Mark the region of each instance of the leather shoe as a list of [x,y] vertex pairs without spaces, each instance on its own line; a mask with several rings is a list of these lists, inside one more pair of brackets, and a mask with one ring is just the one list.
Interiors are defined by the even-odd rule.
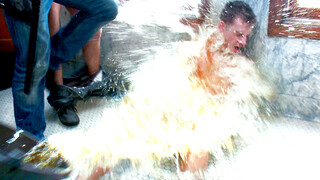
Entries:
[[78,125],[80,120],[79,119],[78,115],[76,114],[76,110],[74,106],[73,105],[69,105],[69,106],[62,107],[57,110],[58,116],[62,124],[63,124],[67,126],[74,126]]

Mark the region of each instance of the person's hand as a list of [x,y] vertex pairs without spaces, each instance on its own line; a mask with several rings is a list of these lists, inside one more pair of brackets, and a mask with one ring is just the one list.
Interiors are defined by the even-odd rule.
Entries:
[[103,176],[106,173],[111,169],[109,167],[105,168],[104,168],[100,166],[99,166],[97,167],[96,167],[92,174],[87,178],[86,178],[79,176],[75,179],[78,180],[96,180]]
[[187,156],[187,157],[180,162],[179,167],[182,172],[187,171],[194,172],[199,170],[203,170],[207,168],[209,159],[209,153],[207,152],[201,151],[203,152],[192,153],[191,151]]

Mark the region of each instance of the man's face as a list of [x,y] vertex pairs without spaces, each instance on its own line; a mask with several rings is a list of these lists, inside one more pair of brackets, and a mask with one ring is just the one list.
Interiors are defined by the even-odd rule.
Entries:
[[253,25],[243,21],[240,17],[236,17],[233,22],[234,23],[228,24],[227,24],[222,21],[219,24],[219,30],[223,35],[226,45],[227,43],[228,48],[234,52],[239,52],[242,47],[246,45],[247,40],[253,28]]

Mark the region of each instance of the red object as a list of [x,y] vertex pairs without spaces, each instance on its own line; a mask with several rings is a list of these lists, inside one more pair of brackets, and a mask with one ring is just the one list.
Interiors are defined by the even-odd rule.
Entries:
[[0,9],[0,52],[13,52],[14,50],[14,46],[8,29],[3,13],[2,9]]

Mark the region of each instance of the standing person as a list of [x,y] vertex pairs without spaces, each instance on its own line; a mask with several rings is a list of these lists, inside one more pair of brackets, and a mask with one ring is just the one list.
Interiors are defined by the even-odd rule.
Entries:
[[[75,104],[76,99],[69,98],[66,102],[67,97],[63,97],[65,93],[64,92],[69,90],[66,86],[62,86],[66,83],[63,80],[63,72],[62,65],[60,65],[58,70],[53,72],[53,77],[48,77],[53,79],[53,81],[55,88],[50,89],[50,94],[48,98],[49,103],[54,107],[57,112],[59,118],[62,123],[67,126],[74,126],[79,124],[80,119],[76,113]],[[87,67],[87,72],[85,75],[88,79],[84,80],[87,82],[77,82],[77,84],[81,84],[83,86],[89,85],[92,80],[96,77],[100,71],[100,40],[102,29],[100,28],[87,43],[82,49],[83,57]],[[50,35],[52,36],[59,31],[60,27],[60,15],[61,5],[57,3],[53,2],[50,9],[49,14],[49,27]],[[74,15],[79,11],[73,8],[65,7],[71,13],[69,14]],[[100,81],[102,80],[100,76]]]
[[37,41],[36,40],[35,65],[32,74],[30,93],[28,94],[24,93],[26,69],[30,28],[30,23],[26,23],[5,10],[4,12],[7,24],[14,44],[16,56],[16,60],[12,86],[12,91],[14,103],[14,110],[16,125],[18,129],[22,129],[31,133],[40,139],[44,138],[44,133],[46,126],[44,111],[44,100],[45,78],[48,68],[58,70],[60,64],[69,61],[88,41],[101,27],[114,19],[118,13],[117,4],[112,0],[55,0],[55,2],[74,8],[79,9],[79,13],[73,17],[65,27],[61,29],[50,39],[50,35],[48,25],[48,14],[53,0],[41,0],[39,17]]

